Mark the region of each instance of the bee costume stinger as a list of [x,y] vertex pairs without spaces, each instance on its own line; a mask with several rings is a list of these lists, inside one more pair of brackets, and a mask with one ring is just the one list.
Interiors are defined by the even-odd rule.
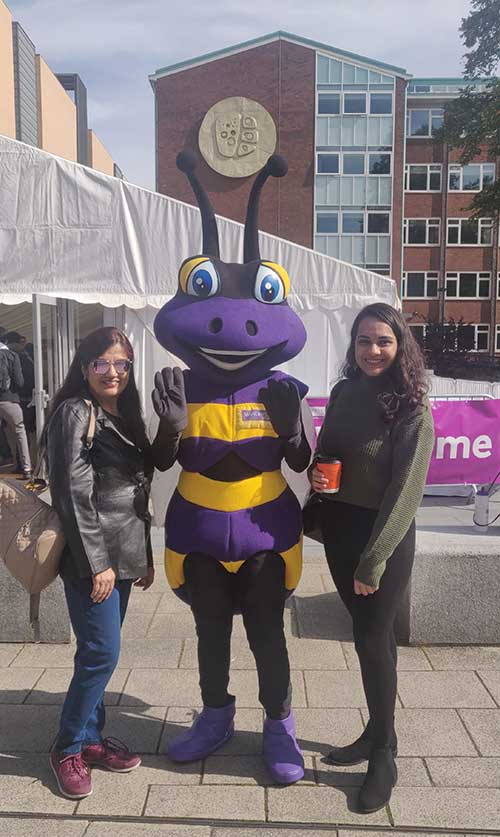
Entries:
[[161,345],[185,361],[189,370],[166,369],[156,375],[152,403],[170,434],[170,447],[165,452],[165,469],[178,459],[183,470],[166,514],[166,573],[172,588],[191,606],[196,623],[203,709],[191,728],[172,743],[168,753],[177,762],[203,758],[226,742],[234,732],[235,700],[228,692],[232,615],[240,610],[258,671],[260,700],[266,711],[264,730],[264,758],[274,778],[281,783],[294,782],[303,777],[303,759],[295,739],[291,701],[290,672],[283,625],[284,600],[299,582],[302,558],[302,529],[300,505],[281,474],[282,459],[297,472],[306,469],[311,454],[301,423],[301,401],[308,389],[304,384],[272,368],[299,354],[306,340],[305,328],[286,300],[291,281],[282,266],[260,259],[257,222],[260,191],[268,176],[281,177],[287,173],[286,161],[275,154],[256,177],[249,199],[245,230],[243,264],[230,264],[220,261],[217,227],[211,204],[195,173],[196,157],[186,150],[178,156],[177,166],[187,174],[200,206],[203,228],[203,254],[190,257],[180,267],[178,292],[155,317],[155,333]]

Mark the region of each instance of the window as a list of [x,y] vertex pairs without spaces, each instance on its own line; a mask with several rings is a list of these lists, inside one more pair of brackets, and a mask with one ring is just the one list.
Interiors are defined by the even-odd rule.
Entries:
[[338,212],[332,212],[324,213],[317,213],[316,220],[316,232],[319,234],[338,234]]
[[361,234],[364,232],[364,212],[342,212],[342,233]]
[[424,349],[425,334],[426,326],[422,324],[414,325],[410,324],[409,327],[414,337],[419,345]]
[[352,174],[356,175],[365,173],[365,154],[352,154],[348,153],[343,155],[343,174]]
[[440,219],[404,219],[404,244],[413,245],[438,245],[440,237]]
[[412,191],[424,191],[441,192],[441,165],[436,164],[430,165],[419,165],[410,164],[405,167],[405,190]]
[[483,324],[479,324],[471,327],[475,330],[474,339],[474,345],[476,351],[488,351],[489,333],[489,325]]
[[438,273],[434,272],[408,272],[403,274],[402,292],[403,298],[438,298]]
[[370,114],[392,114],[392,95],[389,93],[370,93]]
[[484,187],[492,184],[495,179],[495,164],[484,163],[482,164],[472,164],[464,166],[454,165],[449,165],[449,191],[481,191]]
[[434,109],[409,109],[408,116],[407,134],[411,137],[429,137],[434,135],[438,129],[442,127],[444,119],[444,111],[441,107]]
[[368,234],[389,234],[389,213],[377,212],[367,212],[367,230]]
[[475,219],[469,218],[462,218],[460,219],[448,219],[447,234],[447,242],[449,245],[476,246],[487,246],[492,244],[492,219],[488,218]]
[[495,338],[495,352],[500,352],[500,325],[496,325]]
[[390,175],[391,171],[391,154],[369,154],[369,174],[386,175]]
[[344,114],[366,114],[366,93],[344,93]]
[[488,299],[490,296],[490,289],[491,277],[490,273],[465,272],[455,273],[446,272],[446,294],[447,298],[475,299]]
[[337,154],[321,153],[317,155],[317,173],[338,174],[339,172],[339,155]]
[[[488,350],[489,334],[489,325],[485,324],[462,324],[457,324],[456,332],[456,347],[458,350],[483,352]],[[452,347],[455,342],[454,339]]]
[[340,114],[340,93],[318,93],[318,114]]

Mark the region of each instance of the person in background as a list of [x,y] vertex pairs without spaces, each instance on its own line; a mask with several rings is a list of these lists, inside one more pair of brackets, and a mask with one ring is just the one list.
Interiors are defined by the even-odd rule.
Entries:
[[20,392],[24,385],[24,379],[20,359],[17,353],[11,350],[8,344],[8,332],[0,340],[0,418],[5,424],[5,431],[13,462],[15,468],[19,457],[20,471],[25,479],[30,479],[32,475],[32,468],[28,442],[20,401]]
[[415,548],[415,516],[421,500],[434,441],[433,421],[427,397],[426,375],[421,352],[402,314],[387,304],[377,303],[364,308],[355,319],[341,381],[333,388],[309,473],[313,489],[320,493],[327,485],[326,479],[316,466],[319,457],[336,457],[343,463],[339,493],[322,495],[321,518],[326,557],[334,583],[352,618],[355,647],[358,655],[369,714],[367,726],[359,739],[346,747],[334,747],[326,759],[337,766],[352,765],[368,760],[368,770],[359,795],[359,808],[362,813],[374,812],[387,804],[397,780],[396,758],[397,746],[394,719],[397,684],[394,621],[411,574]]
[[29,347],[33,348],[33,344],[27,343],[25,338],[17,332],[8,332],[4,337],[4,341],[12,351],[16,352],[19,356],[24,383],[23,387],[18,390],[25,428],[28,438],[31,459],[33,462],[36,451],[36,418],[35,407],[31,404],[33,397],[33,392],[35,385],[34,364],[33,353],[29,351]]
[[[69,799],[81,799],[92,793],[90,765],[121,773],[129,772],[140,765],[141,759],[121,742],[102,735],[105,723],[104,692],[119,659],[121,629],[133,584],[147,590],[154,581],[148,506],[151,479],[155,462],[161,465],[164,425],[161,420],[155,441],[151,446],[147,437],[133,371],[134,355],[130,342],[124,333],[106,326],[91,333],[79,345],[64,383],[55,396],[46,428],[42,435],[46,449],[52,503],[60,518],[66,542],[60,566],[70,618],[77,642],[73,676],[63,705],[58,735],[49,760],[61,793]],[[91,411],[95,411],[96,427],[92,446],[86,445]]]

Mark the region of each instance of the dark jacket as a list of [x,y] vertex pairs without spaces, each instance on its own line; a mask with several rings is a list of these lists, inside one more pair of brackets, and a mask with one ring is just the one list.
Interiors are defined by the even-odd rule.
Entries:
[[148,511],[149,490],[153,469],[149,448],[142,452],[127,435],[125,427],[106,413],[96,403],[96,429],[92,448],[87,451],[85,444],[89,422],[89,409],[83,398],[72,398],[62,403],[49,421],[46,438],[49,479],[52,502],[61,520],[67,543],[61,564],[61,574],[64,578],[75,579],[92,575],[112,567],[120,579],[138,578],[146,575],[148,565],[153,564],[149,535],[150,525]]
[[15,352],[9,349],[4,344],[0,344],[0,351],[5,352],[7,357],[7,363],[10,379],[10,389],[4,392],[0,391],[0,402],[20,403],[20,398],[18,392],[24,387],[24,380],[19,355]]

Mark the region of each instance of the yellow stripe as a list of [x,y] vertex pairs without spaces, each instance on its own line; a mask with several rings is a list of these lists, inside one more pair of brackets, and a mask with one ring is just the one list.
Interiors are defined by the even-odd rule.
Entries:
[[[280,553],[285,563],[285,585],[288,590],[296,589],[300,580],[302,569],[302,535],[300,541],[290,549]],[[168,582],[172,589],[176,589],[182,586],[185,582],[183,566],[186,555],[178,553],[168,548],[165,551],[165,570]],[[245,561],[224,562],[220,561],[221,565],[229,572],[236,574]]]
[[[188,426],[181,436],[185,438],[197,437],[212,438],[232,442],[243,439],[269,437],[278,438],[265,412],[265,408],[262,403],[255,402],[235,405],[208,403],[193,403],[188,405]],[[244,413],[251,410],[264,412],[263,417],[252,420]]]
[[280,470],[269,472],[264,472],[254,477],[234,482],[226,482],[213,480],[200,474],[183,470],[180,476],[177,489],[185,500],[199,506],[210,509],[223,512],[233,512],[258,506],[272,501],[278,498],[288,486]]

